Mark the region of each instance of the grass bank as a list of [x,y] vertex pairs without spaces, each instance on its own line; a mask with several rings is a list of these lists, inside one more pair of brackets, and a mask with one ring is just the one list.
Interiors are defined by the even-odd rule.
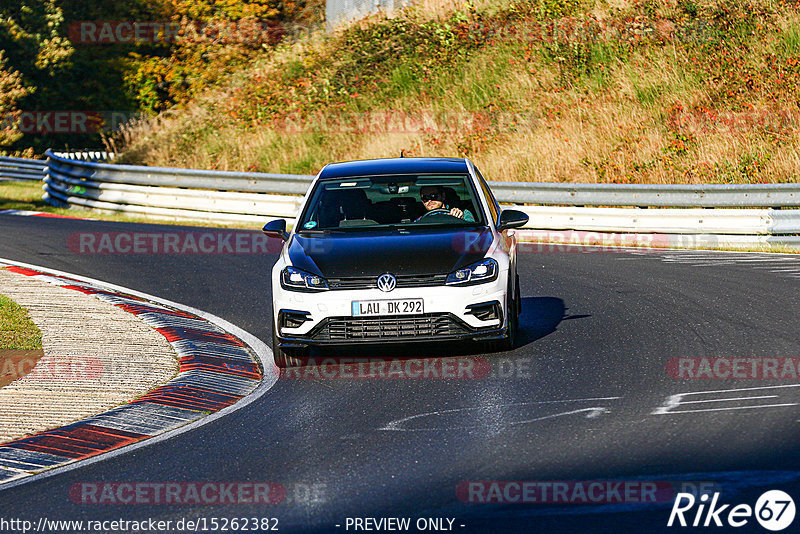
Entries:
[[4,295],[0,294],[0,350],[10,350],[14,349],[27,350],[42,349],[41,332],[30,319],[26,310]]
[[133,126],[113,141],[129,163],[228,170],[313,173],[329,161],[400,155],[468,156],[478,163],[490,179],[568,182],[655,183],[755,183],[797,182],[800,165],[800,11],[797,3],[767,0],[565,0],[489,1],[461,4],[430,0],[390,18],[376,16],[330,34],[317,32],[281,45],[235,73],[224,85],[150,121]]

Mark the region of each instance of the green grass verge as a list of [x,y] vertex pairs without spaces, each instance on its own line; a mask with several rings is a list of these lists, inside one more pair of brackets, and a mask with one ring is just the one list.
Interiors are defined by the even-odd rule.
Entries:
[[0,295],[0,349],[11,349],[34,350],[42,348],[42,333],[30,319],[26,310],[4,295]]

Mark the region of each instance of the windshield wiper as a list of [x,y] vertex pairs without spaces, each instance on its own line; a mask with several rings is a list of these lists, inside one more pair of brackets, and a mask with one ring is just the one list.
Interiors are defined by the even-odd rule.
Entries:
[[332,229],[301,229],[297,231],[297,233],[306,234],[313,234],[322,235],[332,233],[344,233],[344,230],[340,229],[330,228]]

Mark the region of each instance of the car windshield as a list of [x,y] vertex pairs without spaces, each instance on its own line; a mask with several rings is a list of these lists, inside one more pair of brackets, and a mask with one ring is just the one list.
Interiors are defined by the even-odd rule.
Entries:
[[319,181],[316,186],[298,224],[298,231],[310,232],[337,229],[359,229],[398,226],[466,226],[483,225],[485,220],[469,176],[464,175],[392,175],[342,178]]

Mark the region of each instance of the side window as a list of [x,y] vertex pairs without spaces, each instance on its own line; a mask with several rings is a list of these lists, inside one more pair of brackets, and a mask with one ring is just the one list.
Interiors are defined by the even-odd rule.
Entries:
[[479,181],[485,197],[487,200],[493,221],[497,223],[499,215],[500,209],[499,205],[493,195],[480,171],[475,166],[475,171],[479,179]]

